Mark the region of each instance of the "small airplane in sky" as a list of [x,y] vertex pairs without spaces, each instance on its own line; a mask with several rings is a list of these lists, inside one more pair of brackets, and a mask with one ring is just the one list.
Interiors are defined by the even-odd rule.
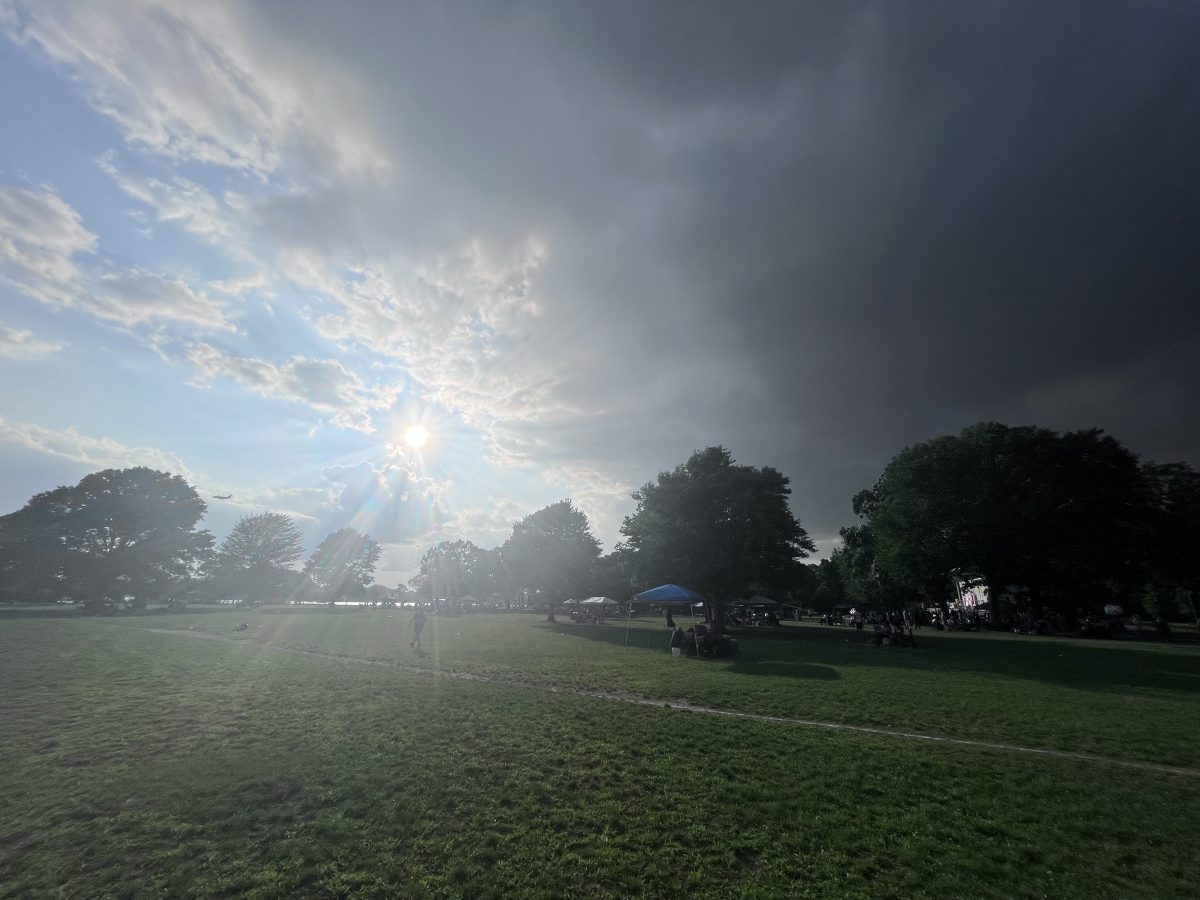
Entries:
[[232,494],[218,494],[216,495],[212,495],[212,499],[221,500],[227,500],[232,498]]

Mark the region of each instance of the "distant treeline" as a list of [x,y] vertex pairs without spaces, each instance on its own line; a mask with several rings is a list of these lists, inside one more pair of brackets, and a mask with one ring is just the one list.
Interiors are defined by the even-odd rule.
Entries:
[[[1099,429],[1060,434],[1046,429],[984,423],[904,449],[887,465],[875,485],[852,498],[862,523],[841,530],[842,543],[827,561],[804,565],[814,544],[790,508],[790,480],[773,468],[739,465],[724,447],[708,447],[633,493],[637,510],[622,523],[623,541],[603,556],[586,515],[566,499],[516,521],[505,543],[489,550],[465,539],[441,541],[424,552],[418,574],[397,592],[429,600],[472,596],[484,601],[533,603],[549,612],[569,596],[603,595],[623,601],[636,591],[665,582],[683,583],[703,595],[718,626],[727,605],[755,593],[822,611],[844,601],[890,608],[945,605],[954,595],[954,580],[986,584],[993,599],[1014,588],[1022,603],[1069,612],[1115,603],[1156,616],[1195,615],[1200,580],[1200,476],[1186,463],[1146,463]],[[128,600],[135,606],[231,599],[248,603],[288,601],[322,602],[365,595],[383,550],[374,538],[347,527],[329,534],[297,570],[303,551],[302,536],[290,516],[273,511],[243,517],[218,547],[209,531],[197,528],[207,508],[197,492],[179,476],[143,467],[89,474],[77,484],[36,495],[21,510],[0,518],[0,602],[80,602],[94,609]]]
[[954,599],[953,578],[987,585],[992,599],[1011,591],[1023,605],[1068,613],[1097,611],[1111,603],[1127,610],[1170,619],[1200,616],[1200,477],[1188,464],[1144,462],[1113,438],[1096,429],[1060,434],[1043,428],[981,423],[952,436],[943,436],[906,448],[891,461],[874,485],[853,497],[853,510],[864,522],[841,530],[842,543],[829,560],[811,568],[801,594],[825,607],[840,601],[894,607],[917,602],[933,607]]

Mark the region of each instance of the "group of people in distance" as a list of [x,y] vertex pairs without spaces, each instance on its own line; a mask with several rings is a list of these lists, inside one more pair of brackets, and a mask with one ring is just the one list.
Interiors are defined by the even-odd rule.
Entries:
[[903,621],[894,617],[889,617],[882,622],[874,625],[873,643],[877,645],[904,646],[916,647],[915,639],[911,625],[906,626]]
[[[702,622],[697,622],[685,631],[681,626],[676,625],[671,632],[669,646],[673,656],[733,656],[737,654],[737,643],[729,637],[717,634],[710,626]],[[674,624],[672,619],[670,624]]]

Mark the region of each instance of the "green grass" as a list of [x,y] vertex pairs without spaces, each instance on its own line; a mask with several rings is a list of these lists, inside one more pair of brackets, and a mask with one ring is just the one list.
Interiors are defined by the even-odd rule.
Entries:
[[[721,718],[533,690],[521,681],[607,688],[753,711],[860,722],[1195,765],[1197,652],[1190,649],[969,635],[925,635],[916,651],[849,645],[846,630],[808,627],[749,633],[736,663],[674,660],[660,650],[666,630],[636,631],[627,652],[623,629],[544,625],[531,615],[431,619],[423,657],[408,649],[404,612],[359,612],[226,613],[96,620],[0,622],[0,896],[547,896],[1194,897],[1200,779],[984,750]],[[513,684],[433,678],[409,666],[503,675]],[[278,650],[281,645],[403,664],[371,666]],[[191,625],[238,640],[199,640],[142,629]]]
[[895,728],[1200,768],[1200,702],[1200,647],[1136,642],[1121,643],[996,634],[919,632],[916,649],[862,645],[850,629],[812,625],[747,630],[739,636],[740,654],[736,661],[674,660],[666,650],[667,632],[659,620],[634,620],[626,650],[624,625],[584,626],[567,622],[552,626],[529,614],[429,618],[422,656],[409,650],[409,612],[377,609],[360,612],[289,611],[254,613],[242,612],[114,619],[112,624],[201,629],[229,636],[234,623],[248,620],[253,627],[241,637],[288,647],[537,682],[621,690],[655,698],[686,700],[757,713]]

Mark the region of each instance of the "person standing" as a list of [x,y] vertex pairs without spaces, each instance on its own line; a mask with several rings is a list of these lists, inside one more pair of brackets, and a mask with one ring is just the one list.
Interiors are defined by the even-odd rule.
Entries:
[[859,643],[863,640],[862,634],[864,621],[864,617],[860,611],[854,608],[851,615],[852,621],[858,635]]
[[427,619],[426,613],[422,609],[418,608],[414,614],[411,624],[414,631],[414,640],[410,642],[410,648],[421,649],[421,635]]

